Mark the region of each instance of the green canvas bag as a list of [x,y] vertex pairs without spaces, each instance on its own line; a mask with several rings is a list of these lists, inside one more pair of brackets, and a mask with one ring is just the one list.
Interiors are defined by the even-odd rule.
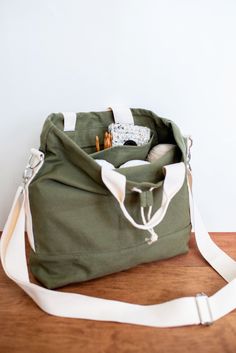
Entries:
[[[30,159],[24,173],[24,183],[18,190],[2,236],[1,247],[1,256],[3,267],[7,274],[27,292],[43,310],[53,315],[125,322],[163,327],[196,324],[209,324],[218,317],[209,303],[214,300],[202,294],[192,298],[182,298],[162,304],[143,306],[106,300],[50,290],[67,284],[89,280],[116,272],[128,269],[139,264],[168,258],[187,252],[193,216],[193,202],[189,181],[189,157],[190,139],[183,136],[173,121],[159,117],[153,112],[143,109],[122,109],[116,107],[107,111],[84,113],[63,113],[51,114],[44,123],[39,150],[32,149]],[[101,141],[109,125],[115,123],[127,123],[149,128],[151,132],[149,142],[138,146],[128,145],[120,145],[96,151],[95,142],[96,135]],[[196,237],[200,251],[210,264],[227,280],[236,274],[235,263],[213,244],[204,226],[195,205],[194,209]],[[160,144],[171,144],[176,146],[149,164],[120,168],[124,163],[134,160],[145,160],[154,146]],[[29,266],[35,278],[41,282],[43,287],[30,283],[24,251],[24,237],[25,219],[28,237],[31,247]],[[114,165],[112,169],[101,167],[96,160],[104,160]],[[229,274],[222,268],[225,263],[231,268]]]
[[[101,175],[101,168],[93,159],[105,159],[116,167],[115,171],[126,178],[125,206],[137,223],[142,224],[140,206],[147,194],[151,194],[154,211],[160,207],[163,191],[163,169],[165,165],[186,161],[186,147],[185,142],[177,126],[172,122],[158,117],[150,111],[139,109],[133,109],[132,114],[135,124],[151,128],[152,137],[147,144],[140,146],[118,146],[95,152],[95,135],[100,136],[100,141],[109,124],[114,122],[112,111],[97,113],[79,113],[74,131],[64,131],[64,114],[53,114],[48,117],[42,130],[40,150],[45,154],[44,164],[28,188],[32,217],[35,251],[31,251],[30,267],[35,277],[48,288],[54,288],[75,282],[80,282],[130,268],[140,263],[158,260],[187,252],[191,225],[190,221],[188,192],[186,177],[181,188],[169,205],[164,218],[155,228],[159,240],[150,245],[144,239],[149,236],[147,231],[136,228],[125,218],[116,199],[104,184]],[[129,160],[146,159],[149,150],[158,143],[172,143],[178,146],[177,150],[172,150],[152,164],[119,169],[118,167]],[[131,190],[135,187],[144,190],[142,194]],[[155,188],[152,192],[148,191],[151,187]]]

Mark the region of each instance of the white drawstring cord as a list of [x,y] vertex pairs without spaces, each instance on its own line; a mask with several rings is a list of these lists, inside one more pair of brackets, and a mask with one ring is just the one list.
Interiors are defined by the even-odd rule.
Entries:
[[[152,210],[153,206],[149,206],[148,215],[148,221],[150,221],[151,217]],[[156,187],[152,187],[148,190],[152,192],[155,188]]]
[[[158,240],[158,236],[154,230],[155,229],[151,228],[147,230],[151,235],[151,237],[147,238],[145,238],[145,241],[150,245],[154,242]],[[147,224],[147,221],[144,212],[144,208],[142,205],[140,209],[141,211],[141,215],[143,223],[143,224]],[[152,210],[152,206],[149,206],[148,213],[148,221],[150,221],[151,217]],[[135,187],[131,190],[137,192],[141,194],[142,192],[142,190]],[[151,191],[155,188],[153,187],[148,190]]]

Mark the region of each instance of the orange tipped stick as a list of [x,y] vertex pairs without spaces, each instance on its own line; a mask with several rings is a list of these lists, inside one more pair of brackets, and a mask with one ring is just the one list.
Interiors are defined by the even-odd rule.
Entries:
[[112,133],[110,133],[110,147],[112,147]]
[[109,132],[108,134],[108,146],[110,149],[111,145],[111,136]]
[[96,151],[99,152],[100,151],[100,147],[99,138],[100,137],[96,136]]
[[104,139],[104,149],[107,149],[108,147],[108,132],[105,132]]

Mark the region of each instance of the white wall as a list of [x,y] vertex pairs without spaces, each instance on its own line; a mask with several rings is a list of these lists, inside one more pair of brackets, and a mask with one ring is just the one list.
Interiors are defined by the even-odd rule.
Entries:
[[39,135],[44,120],[49,112],[103,110],[113,102],[124,103],[132,107],[141,107],[153,110],[161,116],[173,119],[180,127],[184,133],[191,133],[194,139],[193,159],[192,164],[195,174],[196,194],[203,216],[210,231],[236,231],[235,201],[236,197],[236,148],[235,144],[236,124],[236,101],[235,97],[236,79],[236,16],[236,2],[232,0],[114,0],[42,0],[38,1],[26,0],[0,0],[0,115],[1,123],[0,156],[1,169],[0,178],[0,230],[4,224],[17,184],[21,181],[21,177],[29,152],[30,147],[39,145]]

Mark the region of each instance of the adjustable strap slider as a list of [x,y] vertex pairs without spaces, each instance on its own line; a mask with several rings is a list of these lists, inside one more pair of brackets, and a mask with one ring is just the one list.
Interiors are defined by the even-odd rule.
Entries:
[[198,293],[195,298],[196,298],[196,304],[200,320],[200,322],[202,325],[209,326],[213,324],[213,318],[211,309],[208,296],[204,293]]

